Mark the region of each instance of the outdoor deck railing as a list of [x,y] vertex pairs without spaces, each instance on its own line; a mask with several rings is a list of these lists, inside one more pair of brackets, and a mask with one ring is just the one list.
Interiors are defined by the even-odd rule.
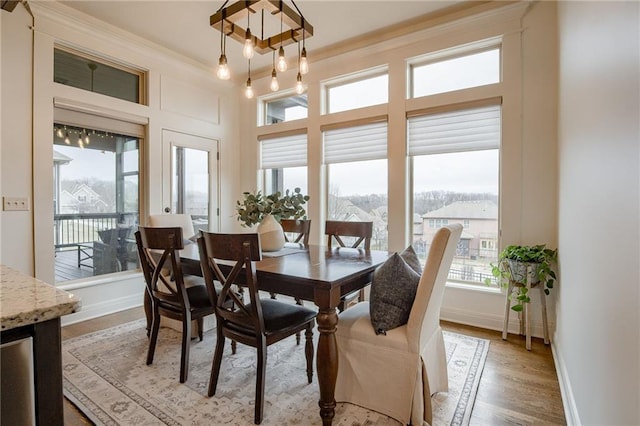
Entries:
[[138,213],[86,213],[84,214],[60,214],[54,215],[54,242],[56,250],[66,247],[71,247],[99,240],[98,231],[115,228],[122,225],[129,226],[133,226],[137,224]]

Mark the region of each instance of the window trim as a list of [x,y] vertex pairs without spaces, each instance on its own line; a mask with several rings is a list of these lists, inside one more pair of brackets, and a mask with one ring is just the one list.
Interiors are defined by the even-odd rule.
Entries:
[[[109,95],[103,95],[126,102],[130,102],[136,104],[148,106],[147,73],[145,70],[120,62],[115,61],[93,54],[89,53],[67,45],[59,43],[55,43],[53,47],[53,51],[58,50],[98,63],[138,76],[138,102],[132,102],[124,99]],[[80,91],[85,89],[76,88]],[[97,93],[99,92],[94,92],[88,91],[92,93]],[[62,83],[54,83],[58,85]]]

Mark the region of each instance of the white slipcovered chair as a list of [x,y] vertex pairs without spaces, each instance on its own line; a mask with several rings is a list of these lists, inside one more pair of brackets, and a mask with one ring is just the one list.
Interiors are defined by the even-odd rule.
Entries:
[[149,216],[148,225],[150,227],[182,227],[183,236],[186,240],[192,238],[195,234],[193,223],[190,214],[158,214]]
[[340,314],[336,335],[338,345],[339,365],[335,396],[337,402],[349,402],[379,412],[395,419],[406,425],[421,426],[432,421],[431,395],[437,392],[448,391],[448,379],[444,341],[439,319],[445,284],[462,230],[462,225],[454,224],[439,229],[433,239],[426,263],[419,282],[416,295],[407,324],[387,331],[386,335],[376,334],[370,320],[369,302],[361,302]]

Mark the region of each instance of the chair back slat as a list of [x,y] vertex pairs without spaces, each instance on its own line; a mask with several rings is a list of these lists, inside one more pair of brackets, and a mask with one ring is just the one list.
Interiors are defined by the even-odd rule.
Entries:
[[[332,240],[336,240],[340,247],[345,247],[358,248],[364,241],[364,249],[369,252],[371,242],[373,227],[373,222],[330,221],[329,220],[325,222],[325,235],[327,235],[327,245],[330,250],[332,247]],[[349,246],[343,241],[341,237],[356,237],[355,242]]]
[[[301,219],[282,219],[280,222],[281,225],[285,234],[285,242],[292,242],[301,244],[305,247],[308,247],[309,243],[310,228],[311,224],[311,220]],[[290,234],[295,234],[290,240]]]
[[151,295],[160,300],[185,306],[189,310],[189,302],[179,259],[178,251],[184,248],[182,236],[182,231],[181,227],[162,228],[140,227],[135,234],[140,262],[147,288]]
[[[219,319],[225,322],[224,326],[232,329],[243,330],[248,334],[258,335],[264,332],[264,323],[258,289],[255,262],[261,260],[261,252],[258,234],[224,234],[201,231],[201,236],[198,240],[201,256],[201,265],[207,286],[212,287],[214,279],[219,281],[222,286],[215,302],[216,312]],[[245,305],[233,288],[231,288],[240,282],[245,286],[251,302]],[[230,299],[234,301],[233,306],[224,302]],[[223,270],[228,270],[231,265],[231,270],[225,275]]]

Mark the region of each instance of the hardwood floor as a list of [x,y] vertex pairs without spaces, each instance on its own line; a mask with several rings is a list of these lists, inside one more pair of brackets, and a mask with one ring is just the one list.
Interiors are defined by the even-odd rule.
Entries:
[[[471,419],[470,425],[494,426],[503,425],[566,425],[558,381],[550,346],[545,346],[541,339],[532,339],[532,351],[526,351],[524,337],[510,334],[507,341],[502,341],[500,332],[446,322],[442,322],[443,329],[490,340],[489,352],[480,383]],[[143,308],[137,308],[68,326],[62,328],[62,340],[68,339],[144,317]],[[73,404],[65,399],[65,426],[82,426],[92,424]]]

